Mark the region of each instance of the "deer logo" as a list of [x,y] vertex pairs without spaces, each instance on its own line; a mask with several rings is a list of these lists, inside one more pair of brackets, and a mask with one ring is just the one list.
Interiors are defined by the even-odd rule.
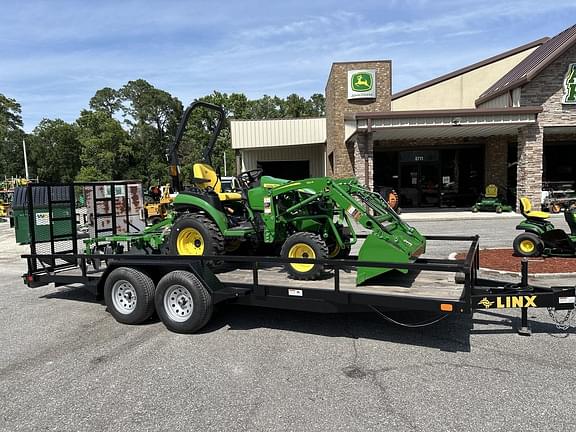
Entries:
[[368,73],[364,72],[360,72],[352,75],[351,83],[352,89],[357,92],[362,92],[371,91],[373,84],[372,79],[372,75]]

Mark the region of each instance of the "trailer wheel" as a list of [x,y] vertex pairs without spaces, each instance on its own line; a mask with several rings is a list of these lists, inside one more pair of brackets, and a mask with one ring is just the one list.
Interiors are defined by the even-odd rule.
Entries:
[[176,255],[192,255],[196,256],[207,255],[220,255],[224,254],[224,239],[216,224],[209,218],[201,214],[185,214],[177,219],[172,227],[170,237],[170,252]]
[[517,255],[525,257],[529,257],[540,256],[542,252],[543,248],[543,243],[539,236],[533,233],[525,232],[520,234],[514,239],[513,243],[513,247],[514,251]]
[[151,278],[142,272],[132,268],[126,267],[119,267],[112,271],[107,278],[104,287],[104,297],[107,308],[111,315],[119,322],[127,324],[139,324],[150,318],[154,311],[154,284]]
[[204,285],[200,282],[196,276],[190,272],[177,270],[166,274],[159,282],[154,296],[154,300],[158,316],[169,330],[179,333],[192,333],[200,329],[208,322],[212,315],[213,311],[213,303],[211,295]]
[[[286,258],[299,258],[322,259],[327,259],[328,255],[328,249],[325,242],[320,235],[308,232],[300,232],[292,235],[284,242],[281,251],[281,257]],[[324,273],[324,266],[323,264],[285,263],[285,270],[294,278],[300,280],[312,280],[316,279]]]

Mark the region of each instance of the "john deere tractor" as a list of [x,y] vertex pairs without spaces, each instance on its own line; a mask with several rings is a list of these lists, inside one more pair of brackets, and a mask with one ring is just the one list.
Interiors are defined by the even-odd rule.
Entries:
[[[263,175],[261,168],[240,173],[237,178],[241,190],[234,192],[223,192],[220,176],[212,167],[211,154],[225,118],[223,108],[203,102],[195,102],[186,109],[178,129],[176,139],[169,151],[170,172],[172,188],[178,192],[172,203],[172,211],[167,219],[147,229],[165,232],[170,228],[165,240],[166,249],[172,254],[185,255],[220,255],[240,250],[251,254],[258,246],[267,245],[283,257],[321,259],[346,257],[357,240],[356,227],[361,226],[370,232],[360,249],[358,259],[364,261],[404,263],[414,259],[425,250],[425,239],[413,228],[404,223],[380,195],[364,188],[354,179],[310,178],[297,181],[291,181]],[[214,111],[217,116],[217,122],[203,155],[203,160],[193,165],[193,177],[189,187],[183,187],[180,177],[178,148],[191,112],[200,107]],[[286,263],[286,269],[295,279],[315,279],[324,273],[324,265],[317,263]],[[361,283],[367,279],[390,270],[381,268],[360,268],[356,282]]]

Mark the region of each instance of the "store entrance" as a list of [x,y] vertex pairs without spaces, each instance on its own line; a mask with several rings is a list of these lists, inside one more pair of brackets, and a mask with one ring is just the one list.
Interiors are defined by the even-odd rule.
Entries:
[[436,150],[392,150],[375,152],[374,175],[374,190],[384,193],[390,189],[395,189],[400,197],[400,205],[405,208],[416,207],[470,207],[476,200],[483,189],[484,153],[484,148],[479,145],[470,145],[451,148],[443,148]]
[[403,200],[404,207],[424,207],[439,206],[440,200],[440,166],[439,162],[420,162],[416,163],[400,163],[400,188]]

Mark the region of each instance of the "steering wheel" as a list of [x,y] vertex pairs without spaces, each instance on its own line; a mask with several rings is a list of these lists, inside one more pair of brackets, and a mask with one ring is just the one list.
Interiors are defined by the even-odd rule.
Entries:
[[253,183],[259,180],[263,173],[263,169],[261,168],[258,168],[240,173],[237,177],[238,180],[248,186]]

